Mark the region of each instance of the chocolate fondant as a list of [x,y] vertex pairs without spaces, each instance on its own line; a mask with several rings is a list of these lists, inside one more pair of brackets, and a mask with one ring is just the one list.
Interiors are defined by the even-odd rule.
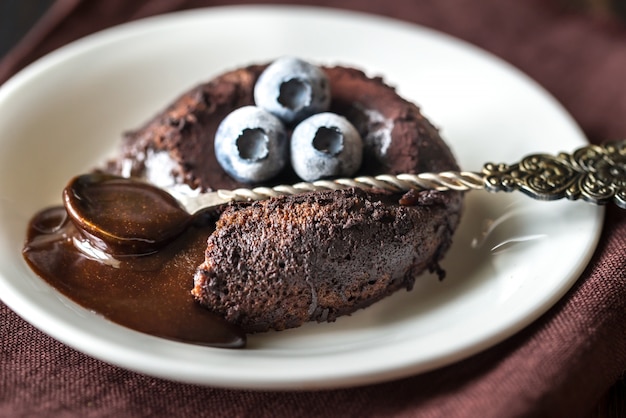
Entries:
[[[208,241],[205,260],[196,271],[193,294],[201,304],[249,332],[296,327],[309,320],[330,321],[369,305],[401,288],[411,289],[417,276],[426,270],[442,273],[438,263],[448,248],[460,216],[462,195],[455,192],[412,192],[405,195],[379,191],[346,190],[338,192],[318,192],[245,204],[233,204],[224,211]],[[253,103],[253,85],[266,66],[256,65],[228,72],[183,94],[174,103],[137,131],[126,134],[121,155],[107,166],[108,172],[144,178],[161,186],[183,185],[194,192],[248,186],[236,182],[221,169],[215,158],[213,140],[218,124],[231,110]],[[331,111],[346,116],[359,131],[365,143],[364,160],[359,175],[410,173],[459,169],[452,154],[435,129],[414,104],[403,99],[380,78],[370,78],[357,69],[341,67],[323,68],[330,80],[332,96]],[[287,168],[271,184],[293,183],[300,180]]]

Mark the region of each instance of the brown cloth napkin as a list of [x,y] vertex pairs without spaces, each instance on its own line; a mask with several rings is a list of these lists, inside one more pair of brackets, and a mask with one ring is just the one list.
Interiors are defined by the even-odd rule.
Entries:
[[[0,303],[1,344],[0,417],[40,416],[318,416],[495,417],[589,417],[601,397],[626,370],[626,211],[609,206],[600,243],[588,267],[568,294],[539,320],[504,342],[466,360],[432,372],[395,381],[361,387],[336,390],[300,392],[238,391],[182,384],[140,375],[90,358],[44,335]],[[329,6],[380,14],[435,28],[466,40],[492,52],[525,71],[556,96],[581,125],[591,142],[626,138],[626,26],[614,19],[565,9],[557,1],[493,0],[385,1],[342,0],[338,1],[293,1],[289,3]],[[68,42],[95,31],[133,19],[181,9],[231,4],[214,0],[84,0],[57,0],[47,15],[0,64],[0,83],[40,56]]]

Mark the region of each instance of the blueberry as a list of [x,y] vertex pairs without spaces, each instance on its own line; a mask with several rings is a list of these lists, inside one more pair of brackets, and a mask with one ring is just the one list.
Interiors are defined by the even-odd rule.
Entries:
[[294,124],[313,114],[326,111],[329,107],[331,98],[329,81],[325,73],[318,67],[300,59],[291,57],[284,57],[276,60],[266,68],[257,81],[254,90],[254,98],[256,105],[265,109],[280,118],[287,124]]
[[246,106],[235,110],[225,117],[218,127],[214,141],[216,157],[223,169],[233,178],[243,183],[257,183],[265,181],[273,177],[282,170],[288,160],[288,142],[285,129],[281,121],[269,112],[254,106]]
[[313,181],[324,178],[340,176],[353,176],[361,165],[363,150],[363,141],[355,127],[345,118],[333,113],[326,112],[314,115],[306,119],[296,126],[292,134],[291,143],[291,162],[294,170],[304,181]]

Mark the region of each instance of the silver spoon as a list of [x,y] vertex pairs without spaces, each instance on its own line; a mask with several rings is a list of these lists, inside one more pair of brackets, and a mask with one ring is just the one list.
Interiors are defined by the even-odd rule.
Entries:
[[405,192],[411,190],[465,191],[482,189],[492,192],[505,192],[520,191],[537,200],[554,200],[565,198],[572,200],[582,199],[594,204],[603,205],[612,201],[618,206],[626,209],[626,140],[601,145],[591,145],[580,148],[570,154],[561,153],[556,156],[544,154],[533,154],[512,165],[488,163],[483,166],[482,172],[454,171],[431,173],[367,176],[349,179],[322,180],[309,183],[305,182],[292,185],[281,185],[270,188],[260,187],[250,189],[242,188],[228,191],[224,190],[183,198],[182,204],[192,213],[200,209],[233,201],[252,201],[313,191],[335,190],[353,187],[382,189],[394,192]]
[[76,226],[96,241],[104,243],[108,249],[121,254],[150,252],[182,233],[192,220],[192,214],[233,201],[253,201],[314,191],[346,189],[353,187],[382,189],[398,193],[411,190],[464,191],[484,189],[490,192],[504,192],[520,191],[537,200],[581,199],[594,204],[605,204],[612,202],[626,210],[626,140],[602,145],[591,145],[577,149],[571,154],[561,153],[556,156],[541,154],[529,155],[513,165],[488,163],[483,166],[482,172],[451,172],[367,176],[350,179],[323,180],[271,187],[243,188],[232,190],[220,190],[195,196],[181,196],[176,199],[167,191],[138,180],[99,174],[87,174],[73,178],[63,192],[64,206]]

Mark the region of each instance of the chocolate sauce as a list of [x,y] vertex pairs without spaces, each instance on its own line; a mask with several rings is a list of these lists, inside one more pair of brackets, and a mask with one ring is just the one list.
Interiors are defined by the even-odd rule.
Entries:
[[[244,332],[198,304],[190,293],[196,268],[203,261],[207,238],[213,230],[215,217],[206,212],[184,218],[170,207],[174,227],[184,220],[186,228],[175,237],[168,236],[167,243],[161,245],[158,252],[122,254],[119,247],[111,252],[106,242],[93,239],[72,222],[65,208],[60,206],[43,210],[34,216],[30,223],[23,255],[33,271],[66,296],[82,306],[97,313],[114,322],[135,330],[168,339],[210,346],[234,348],[245,346],[246,336]],[[108,200],[116,209],[119,216],[106,219],[108,229],[133,235],[128,226],[147,225],[158,229],[162,226],[159,222],[145,223],[138,211],[133,214],[134,223],[130,223],[122,211],[132,209],[138,210],[137,203],[150,203],[142,213],[168,211],[169,201],[153,194],[153,187],[147,185],[145,189],[134,183],[131,190],[138,192],[132,197],[127,183],[110,182],[104,184],[83,182],[82,197],[97,195],[100,202],[119,193],[117,201]],[[86,214],[95,215],[93,202],[83,201]],[[131,245],[124,249],[142,248]],[[68,186],[64,194],[73,190]]]

